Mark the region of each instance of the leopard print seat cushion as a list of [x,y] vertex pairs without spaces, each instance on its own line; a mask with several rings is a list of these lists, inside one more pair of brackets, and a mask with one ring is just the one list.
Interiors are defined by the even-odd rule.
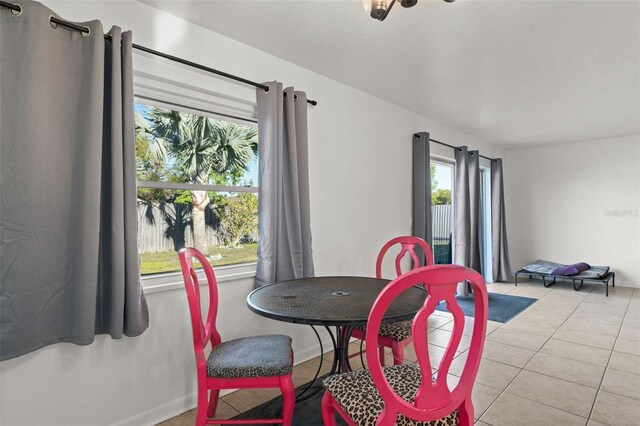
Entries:
[[[323,381],[323,385],[342,408],[356,424],[363,426],[374,425],[384,407],[384,403],[372,380],[369,371],[362,370],[331,376]],[[419,366],[412,364],[401,364],[382,368],[384,373],[392,388],[398,395],[409,402],[413,402],[420,383],[421,375]],[[459,425],[458,411],[456,410],[446,417],[432,422],[421,422],[413,420],[401,415],[397,417],[396,425],[403,426],[438,426]]]
[[268,377],[290,374],[292,367],[291,337],[283,335],[265,335],[236,339],[221,343],[212,350],[207,360],[207,373],[208,377],[229,378]]
[[[401,342],[411,337],[412,329],[412,320],[402,321],[382,324],[380,327],[379,335],[385,337],[386,337],[398,342]],[[366,333],[366,326],[354,327]]]

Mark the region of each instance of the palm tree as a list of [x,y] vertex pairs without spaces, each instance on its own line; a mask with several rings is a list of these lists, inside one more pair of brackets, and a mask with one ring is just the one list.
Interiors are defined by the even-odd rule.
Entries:
[[[148,113],[148,123],[141,120],[142,116],[138,116],[138,130],[151,135],[154,143],[150,145],[150,154],[165,163],[172,162],[184,177],[186,182],[200,184],[230,182],[237,184],[250,162],[256,158],[257,148],[257,129],[253,127],[214,119],[209,117],[200,116],[152,107]],[[205,210],[210,201],[207,191],[191,190],[194,247],[208,255],[208,246],[205,230]]]

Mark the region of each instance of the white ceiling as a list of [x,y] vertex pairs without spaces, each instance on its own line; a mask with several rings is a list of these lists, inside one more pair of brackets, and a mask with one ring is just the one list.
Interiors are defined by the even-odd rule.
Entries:
[[[187,1],[141,0],[146,3],[425,116],[505,148],[562,143],[634,134],[640,134],[640,1],[510,1],[459,0],[454,3],[421,0],[413,9],[404,9],[398,3],[383,23],[367,17],[360,0],[230,1]],[[322,107],[321,94],[308,93],[310,97],[318,97]]]

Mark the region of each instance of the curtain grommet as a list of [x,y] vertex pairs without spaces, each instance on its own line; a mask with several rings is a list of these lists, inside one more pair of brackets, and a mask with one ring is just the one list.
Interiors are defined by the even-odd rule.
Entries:
[[85,26],[86,32],[82,31],[81,30],[82,37],[87,38],[91,35],[91,33],[90,28]]
[[23,9],[20,5],[16,4],[15,6],[16,6],[20,9],[18,10],[10,9],[10,13],[14,16],[17,17],[23,14]]
[[54,16],[52,15],[50,15],[49,18],[49,22],[51,26],[53,29],[57,29],[58,25],[58,24],[53,21]]

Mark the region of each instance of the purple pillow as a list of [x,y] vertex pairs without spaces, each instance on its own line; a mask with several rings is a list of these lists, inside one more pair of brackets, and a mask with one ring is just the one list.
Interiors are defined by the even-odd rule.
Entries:
[[551,275],[566,276],[571,276],[576,275],[589,269],[590,269],[590,265],[584,262],[580,262],[574,264],[568,265],[564,265],[555,269],[551,273]]
[[579,262],[572,265],[568,265],[576,268],[578,272],[579,273],[583,272],[591,268],[590,265],[584,262]]

